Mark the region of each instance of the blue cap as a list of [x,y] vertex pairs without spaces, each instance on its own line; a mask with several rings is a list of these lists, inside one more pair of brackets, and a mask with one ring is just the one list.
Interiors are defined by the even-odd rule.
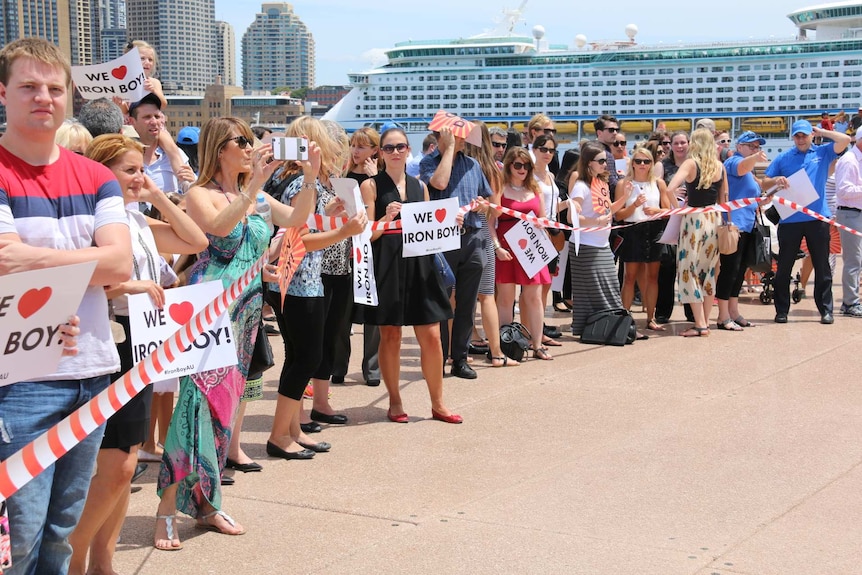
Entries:
[[186,126],[179,131],[177,138],[177,144],[192,145],[198,144],[199,138],[200,128],[193,126]]
[[806,120],[798,120],[792,124],[791,132],[791,136],[794,136],[798,133],[802,133],[806,135],[810,135],[813,131],[812,126],[810,122]]
[[381,128],[380,133],[381,137],[383,133],[384,133],[388,130],[394,128],[399,128],[399,125],[393,121],[392,122],[391,120],[384,123]]
[[766,140],[758,135],[752,131],[746,131],[739,136],[737,142],[739,144],[745,144],[757,142],[761,145],[765,145]]

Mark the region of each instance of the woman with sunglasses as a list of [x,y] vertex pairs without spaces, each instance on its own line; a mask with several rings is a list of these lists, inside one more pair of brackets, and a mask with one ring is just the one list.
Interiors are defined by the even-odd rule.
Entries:
[[[534,159],[533,176],[537,183],[542,197],[545,210],[543,216],[550,220],[556,221],[560,205],[559,198],[559,191],[549,165],[557,156],[557,145],[554,137],[549,134],[542,134],[535,138],[532,150]],[[543,345],[556,347],[562,345],[553,338],[562,336],[557,326],[547,326],[543,325],[543,334],[542,341]],[[560,260],[556,256],[548,266],[549,275],[547,283],[542,284],[541,300],[543,310],[546,305],[551,285],[550,276],[555,273]],[[547,233],[562,234],[561,230],[549,228]]]
[[[433,255],[403,258],[401,230],[372,232],[372,248],[379,303],[377,307],[356,305],[355,321],[380,326],[379,358],[382,377],[389,396],[388,420],[397,423],[406,423],[410,420],[404,409],[400,393],[400,370],[402,326],[412,326],[420,348],[421,369],[429,391],[433,419],[454,424],[462,423],[462,417],[452,413],[443,402],[443,357],[439,322],[452,318],[452,311],[447,294],[435,265]],[[423,182],[406,174],[406,164],[411,153],[406,133],[401,128],[389,128],[381,137],[381,150],[386,170],[364,182],[360,187],[369,220],[389,222],[399,219],[403,203],[429,201],[428,189]]]
[[[501,325],[513,322],[513,308],[515,300],[516,286],[521,286],[520,310],[522,322],[532,336],[533,357],[545,360],[554,359],[542,344],[544,309],[542,297],[542,284],[550,284],[550,274],[546,266],[532,277],[527,276],[505,238],[505,234],[521,221],[502,212],[497,218],[495,251],[496,257],[497,309]],[[533,173],[534,167],[528,151],[522,148],[513,148],[504,156],[503,181],[502,190],[494,194],[493,203],[523,213],[546,214],[543,197]]]
[[[251,283],[229,309],[238,365],[182,377],[175,411],[170,424],[158,481],[158,491],[161,498],[158,508],[154,546],[159,550],[174,551],[182,547],[175,529],[176,509],[197,518],[199,527],[230,535],[241,535],[245,530],[221,509],[220,476],[226,461],[234,418],[244,392],[251,356],[261,319],[262,282]],[[210,118],[200,132],[200,175],[186,195],[187,214],[207,236],[210,243],[189,272],[189,284],[218,280],[227,288],[267,251],[270,235],[268,224],[255,212],[255,197],[280,162],[273,162],[270,144],[252,151],[253,135],[248,125],[238,118]],[[269,199],[273,223],[278,226],[291,227],[303,225],[311,211],[314,196],[306,191],[291,208]],[[303,172],[310,178],[316,177],[319,166],[319,151],[315,143],[309,145],[309,161],[303,163]]]
[[[572,285],[573,312],[572,332],[576,337],[582,334],[587,318],[595,312],[622,307],[618,277],[609,241],[610,227],[599,231],[580,233],[580,246],[577,254],[573,244],[569,253],[569,263]],[[578,169],[578,178],[569,195],[576,208],[575,213],[570,212],[570,220],[574,226],[587,227],[599,227],[610,226],[614,215],[624,204],[624,198],[612,202],[608,184],[608,155],[603,145],[595,142],[588,142],[582,146]]]
[[665,183],[656,177],[653,169],[655,157],[646,146],[638,146],[632,152],[626,177],[617,184],[614,198],[625,203],[616,214],[616,219],[632,225],[621,230],[624,240],[617,255],[624,264],[624,277],[621,296],[624,309],[630,309],[634,296],[636,281],[640,288],[647,313],[647,330],[664,331],[663,327],[655,321],[655,311],[658,288],[658,276],[662,244],[658,243],[666,223],[662,220],[647,220],[651,216],[655,216],[670,207],[671,203]]

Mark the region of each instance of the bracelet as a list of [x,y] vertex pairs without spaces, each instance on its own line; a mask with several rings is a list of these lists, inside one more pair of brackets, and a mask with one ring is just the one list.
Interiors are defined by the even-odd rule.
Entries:
[[303,182],[301,186],[301,189],[311,189],[316,190],[316,184],[313,182]]
[[254,202],[250,196],[248,195],[246,191],[241,191],[240,194],[242,197],[249,201],[249,203],[254,203]]

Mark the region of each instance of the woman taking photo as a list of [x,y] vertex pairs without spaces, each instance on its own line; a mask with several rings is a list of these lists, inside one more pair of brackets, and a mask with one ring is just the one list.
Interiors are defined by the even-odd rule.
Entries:
[[[207,247],[207,238],[194,222],[165,195],[143,171],[143,147],[137,142],[119,134],[101,135],[91,142],[86,151],[87,157],[110,168],[121,185],[132,237],[133,276],[130,280],[107,288],[106,292],[118,323],[124,327],[125,340],[117,345],[122,368],[110,378],[115,381],[133,367],[133,360],[127,295],[147,293],[156,307],[163,308],[165,299],[160,282],[160,251],[183,254],[197,253]],[[153,387],[148,385],[108,420],[97,461],[97,471],[93,477],[82,516],[70,539],[73,550],[69,573],[113,573],[112,562],[117,539],[125,519],[129,498],[129,484],[136,467],[138,445],[144,442],[148,433]],[[149,218],[136,209],[139,202],[148,202],[161,212],[171,223]],[[89,569],[86,563],[89,551]]]
[[[344,225],[332,231],[308,230],[302,238],[306,251],[292,278],[282,302],[277,286],[267,291],[268,302],[274,309],[285,347],[285,359],[280,377],[275,413],[266,451],[269,456],[285,459],[311,459],[316,453],[330,451],[330,443],[312,441],[301,429],[301,401],[308,381],[313,378],[314,392],[311,419],[319,423],[347,424],[347,416],[335,413],[328,400],[329,382],[333,354],[324,354],[327,311],[323,279],[324,249],[362,232],[366,222],[365,212],[360,212]],[[305,195],[310,193],[317,215],[327,215],[327,209],[337,205],[330,178],[341,171],[341,151],[321,121],[306,115],[293,121],[286,132],[288,137],[306,137],[318,143],[320,168],[313,173],[305,170],[297,177],[298,169],[288,166],[280,178],[289,180],[281,198],[282,204],[293,205],[305,201]],[[337,256],[345,266],[346,254]],[[279,249],[280,241],[274,248]]]
[[[716,282],[716,266],[719,257],[717,231],[721,216],[714,212],[683,214],[682,219],[677,258],[677,274],[679,301],[691,305],[695,325],[680,334],[684,337],[709,336],[708,317],[713,305]],[[704,127],[693,132],[689,152],[689,158],[684,161],[670,183],[669,189],[673,190],[682,184],[686,186],[689,207],[705,207],[727,201],[728,186],[724,171],[724,167],[718,159],[715,143],[711,131]]]
[[[609,242],[610,228],[598,231],[580,233],[580,250],[575,253],[575,245],[570,246],[569,262],[572,285],[573,310],[572,333],[578,337],[582,334],[587,318],[595,312],[622,307],[617,272]],[[578,178],[569,195],[576,209],[574,214],[570,213],[570,221],[575,227],[599,227],[610,226],[614,214],[624,203],[624,198],[612,203],[608,183],[608,159],[604,146],[594,142],[588,142],[582,148],[577,170]]]
[[[197,518],[199,527],[230,535],[241,535],[245,530],[221,509],[220,475],[226,461],[233,420],[243,393],[256,337],[261,320],[262,283],[254,280],[228,309],[237,350],[238,365],[182,377],[177,403],[169,429],[158,481],[160,502],[157,514],[155,548],[162,550],[176,550],[182,547],[175,530],[176,509]],[[209,244],[189,273],[189,285],[219,279],[226,288],[242,275],[267,249],[270,236],[269,225],[255,211],[255,195],[280,163],[273,161],[270,145],[252,151],[253,134],[246,123],[236,118],[212,118],[204,125],[200,135],[200,176],[185,196],[188,216],[207,234]],[[283,227],[303,226],[311,211],[313,196],[307,193],[301,195],[292,209],[269,199],[274,224]],[[303,171],[311,178],[316,177],[319,166],[319,152],[315,143],[309,144],[309,161],[303,163]]]
[[662,331],[666,329],[655,321],[655,311],[658,287],[658,276],[662,244],[658,243],[666,223],[662,220],[647,221],[649,217],[661,213],[671,205],[666,186],[662,180],[656,178],[654,170],[654,154],[645,146],[638,146],[632,152],[626,177],[617,184],[615,199],[624,203],[615,216],[617,220],[634,225],[620,230],[624,240],[617,255],[624,264],[624,278],[621,297],[624,309],[629,310],[633,301],[636,281],[640,288],[647,313],[647,330]]
[[[378,307],[357,305],[356,321],[379,326],[381,339],[379,353],[381,372],[389,397],[388,420],[398,423],[408,423],[408,416],[404,409],[399,389],[402,327],[411,325],[420,347],[421,370],[427,384],[431,400],[432,418],[449,423],[462,423],[462,418],[449,410],[443,402],[443,358],[439,322],[452,318],[452,312],[446,292],[436,268],[433,255],[406,258],[402,257],[402,238],[400,230],[374,231],[372,235],[372,253],[379,297]],[[386,170],[362,184],[361,189],[369,220],[388,222],[399,219],[402,205],[408,202],[429,201],[427,186],[417,179],[406,175],[406,163],[411,153],[406,133],[399,128],[390,128],[381,136],[381,148]]]
[[[522,322],[532,336],[533,357],[544,360],[554,359],[542,344],[544,305],[542,298],[542,286],[551,282],[547,265],[531,278],[525,272],[515,257],[504,235],[521,221],[502,212],[497,218],[498,222],[495,241],[497,296],[497,312],[502,324],[512,323],[516,286],[521,286],[520,310]],[[514,148],[508,151],[503,161],[503,185],[501,191],[494,194],[492,202],[506,208],[523,213],[545,214],[544,200],[533,173],[533,163],[527,150],[522,148]]]

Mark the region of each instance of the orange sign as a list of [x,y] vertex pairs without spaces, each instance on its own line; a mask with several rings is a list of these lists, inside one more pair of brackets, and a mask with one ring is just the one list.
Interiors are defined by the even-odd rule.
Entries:
[[428,130],[438,132],[443,128],[449,127],[454,136],[465,139],[469,143],[478,146],[482,146],[481,133],[473,123],[456,115],[440,110],[435,116],[429,124]]
[[300,228],[292,227],[285,229],[277,267],[277,273],[279,276],[279,290],[281,294],[281,302],[283,307],[284,300],[288,287],[293,276],[301,261],[306,253],[306,249],[300,235]]

